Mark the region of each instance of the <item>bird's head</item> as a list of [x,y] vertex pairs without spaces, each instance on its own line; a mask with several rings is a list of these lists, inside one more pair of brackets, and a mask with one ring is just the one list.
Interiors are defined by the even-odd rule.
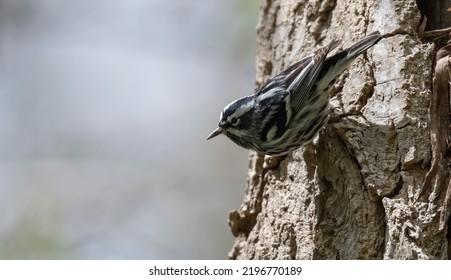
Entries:
[[207,141],[208,140],[217,136],[221,134],[225,134],[233,141],[242,146],[247,146],[242,143],[243,139],[247,138],[250,128],[252,124],[252,116],[254,108],[254,103],[253,96],[247,96],[234,101],[225,107],[221,113],[217,128],[207,137]]

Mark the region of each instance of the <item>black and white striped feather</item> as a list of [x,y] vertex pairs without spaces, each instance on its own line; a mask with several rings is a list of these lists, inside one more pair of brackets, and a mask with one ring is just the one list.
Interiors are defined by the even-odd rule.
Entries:
[[253,95],[247,96],[234,101],[225,107],[220,116],[218,128],[206,139],[210,139],[220,134],[224,134],[234,142],[242,147],[255,150],[268,155],[281,155],[291,152],[313,138],[316,133],[327,123],[329,112],[328,106],[329,102],[328,90],[335,80],[352,62],[355,58],[378,42],[381,38],[379,31],[366,36],[349,48],[332,56],[328,57],[329,52],[337,46],[339,41],[334,40],[326,46],[317,50],[313,55],[303,58],[270,80]]

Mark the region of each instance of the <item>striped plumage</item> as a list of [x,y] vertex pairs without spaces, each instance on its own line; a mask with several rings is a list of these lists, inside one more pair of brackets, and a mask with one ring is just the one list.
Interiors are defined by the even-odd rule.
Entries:
[[210,139],[220,134],[224,134],[234,142],[242,147],[255,150],[268,155],[283,155],[296,149],[306,142],[312,139],[317,132],[327,123],[329,112],[329,99],[328,90],[335,80],[355,58],[378,42],[381,38],[380,32],[374,32],[360,40],[349,48],[332,56],[327,57],[328,53],[337,46],[339,42],[334,40],[326,46],[317,50],[313,55],[309,56],[290,66],[284,71],[270,80],[253,95],[247,96],[234,101],[225,107],[221,114],[217,129],[210,134],[207,139]]

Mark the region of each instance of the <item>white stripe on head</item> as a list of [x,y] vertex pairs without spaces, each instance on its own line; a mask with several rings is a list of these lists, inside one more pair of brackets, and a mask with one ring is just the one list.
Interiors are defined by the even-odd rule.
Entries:
[[229,117],[240,117],[247,113],[248,112],[252,109],[254,105],[254,101],[253,100],[251,101],[246,103],[236,109],[235,112]]
[[[221,112],[220,119],[224,119],[224,113],[230,110],[228,118],[232,118],[233,117],[238,118],[242,116],[248,112],[252,109],[254,105],[254,101],[252,97],[251,99],[249,95],[245,97],[241,98],[234,101],[229,104],[224,108],[223,112]],[[246,99],[248,99],[247,103]]]

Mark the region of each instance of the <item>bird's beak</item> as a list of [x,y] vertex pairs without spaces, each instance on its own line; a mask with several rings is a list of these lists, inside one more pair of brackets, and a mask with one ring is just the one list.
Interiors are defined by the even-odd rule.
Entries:
[[213,131],[207,138],[207,140],[208,140],[217,136],[220,134],[224,133],[226,131],[223,128],[219,127]]

